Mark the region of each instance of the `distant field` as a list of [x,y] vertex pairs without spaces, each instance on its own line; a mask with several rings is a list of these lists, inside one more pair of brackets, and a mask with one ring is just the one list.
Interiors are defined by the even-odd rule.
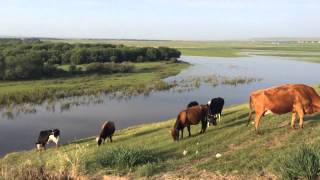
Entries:
[[227,57],[234,57],[250,55],[282,56],[289,57],[294,57],[301,60],[311,61],[316,62],[320,62],[320,43],[298,43],[294,41],[286,43],[282,43],[278,44],[271,41],[206,41],[157,41],[121,40],[93,40],[73,39],[68,40],[49,40],[56,42],[84,43],[101,43],[122,44],[130,46],[149,46],[153,47],[166,46],[179,49],[182,53],[182,55],[199,56]]

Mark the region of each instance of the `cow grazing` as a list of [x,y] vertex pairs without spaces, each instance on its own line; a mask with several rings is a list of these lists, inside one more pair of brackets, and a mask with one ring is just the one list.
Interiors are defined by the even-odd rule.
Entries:
[[112,141],[112,135],[114,134],[115,130],[115,126],[114,122],[111,121],[107,121],[102,125],[101,130],[101,131],[99,135],[96,140],[97,140],[98,147],[99,146],[102,144],[100,143],[104,143],[106,138],[108,137],[110,140],[111,143]]
[[198,106],[200,104],[196,101],[194,101],[190,102],[187,106],[187,108],[193,107],[194,106]]
[[171,135],[172,135],[174,141],[180,140],[179,139],[179,131],[181,131],[181,140],[183,137],[183,131],[185,127],[187,127],[189,134],[189,136],[191,136],[190,127],[191,125],[195,125],[201,122],[201,129],[200,134],[205,132],[206,130],[207,124],[207,120],[206,118],[208,114],[208,105],[199,105],[197,106],[191,107],[187,109],[182,111],[179,113],[173,128],[171,131]]
[[255,119],[254,126],[255,124],[255,129],[258,133],[259,122],[262,116],[269,114],[284,114],[290,112],[292,112],[291,126],[295,129],[295,125],[297,114],[300,120],[299,124],[300,128],[303,128],[303,119],[305,114],[311,114],[316,112],[320,112],[320,97],[312,87],[306,85],[300,84],[287,84],[279,86],[270,88],[262,90],[258,90],[251,93],[249,102],[250,110],[249,117],[247,126],[251,120],[252,112],[255,111]]
[[209,107],[210,121],[213,119],[214,119],[218,118],[218,122],[222,121],[221,120],[221,114],[223,109],[224,103],[224,99],[220,97],[215,98],[211,99],[212,100],[208,102]]
[[41,131],[39,135],[38,140],[36,143],[36,146],[38,150],[45,149],[45,145],[50,143],[51,142],[55,143],[56,147],[58,147],[59,139],[60,135],[60,131],[58,129],[54,129],[52,130],[45,130]]

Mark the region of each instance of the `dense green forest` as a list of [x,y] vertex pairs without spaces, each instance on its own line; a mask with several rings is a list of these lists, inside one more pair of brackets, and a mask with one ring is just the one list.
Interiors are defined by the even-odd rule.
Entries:
[[[0,39],[0,80],[7,80],[34,79],[62,76],[73,74],[94,73],[105,73],[128,72],[133,69],[133,65],[127,62],[167,61],[174,60],[180,57],[181,53],[176,49],[164,47],[155,48],[151,47],[130,47],[122,45],[102,44],[87,44],[79,43],[75,44],[63,43],[44,42],[37,39]],[[70,65],[68,70],[58,67],[62,65]],[[83,66],[76,66],[86,64],[85,69],[82,69]]]

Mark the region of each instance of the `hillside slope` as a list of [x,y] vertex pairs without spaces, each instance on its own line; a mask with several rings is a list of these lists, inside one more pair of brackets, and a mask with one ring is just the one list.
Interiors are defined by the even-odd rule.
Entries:
[[[10,168],[21,173],[28,168],[32,168],[41,166],[51,172],[63,172],[68,171],[68,173],[77,176],[81,175],[87,177],[100,177],[107,174],[120,175],[124,175],[132,177],[150,176],[154,178],[189,178],[210,177],[221,178],[226,176],[231,179],[254,177],[260,178],[278,175],[274,168],[275,168],[279,162],[280,158],[294,151],[299,145],[308,144],[320,143],[320,121],[320,114],[306,117],[305,122],[305,129],[292,130],[288,125],[291,114],[276,116],[268,116],[263,118],[261,122],[261,135],[256,134],[251,124],[248,128],[246,125],[248,113],[248,108],[246,104],[231,107],[224,110],[222,122],[217,126],[210,126],[205,134],[201,135],[198,134],[200,126],[192,126],[192,138],[186,137],[182,140],[174,143],[168,131],[173,127],[174,120],[150,124],[141,125],[118,131],[116,133],[114,137],[114,143],[107,143],[98,148],[94,138],[83,139],[73,143],[61,146],[58,150],[51,148],[44,152],[38,152],[34,150],[14,153],[9,154],[0,160],[0,164],[3,172],[4,168],[10,175]],[[137,148],[137,152],[132,154],[138,158],[140,149],[143,157],[151,156],[149,160],[153,162],[146,165],[139,164],[133,167],[124,167],[120,165],[111,167],[106,163],[108,154],[119,150],[120,149],[125,149],[129,152]],[[221,158],[216,158],[216,153],[222,154]],[[188,151],[186,155],[182,155],[184,151]],[[154,156],[158,159],[154,162]],[[130,160],[124,160],[125,163]]]

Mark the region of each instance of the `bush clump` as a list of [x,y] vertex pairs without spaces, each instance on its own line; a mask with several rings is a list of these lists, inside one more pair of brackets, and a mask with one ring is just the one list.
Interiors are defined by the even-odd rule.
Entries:
[[86,66],[86,72],[89,73],[105,74],[118,73],[128,73],[133,71],[134,70],[134,66],[132,63],[126,62],[124,63],[91,63]]
[[133,168],[137,166],[158,161],[158,157],[157,159],[154,154],[149,150],[141,148],[121,147],[117,148],[114,148],[105,153],[104,152],[100,158],[100,164],[104,167],[110,167],[120,169],[126,169]]
[[278,169],[283,179],[301,179],[314,180],[319,178],[320,172],[320,160],[319,155],[313,148],[305,146],[302,146],[297,152],[292,155],[285,158],[286,159],[281,159],[281,162]]

